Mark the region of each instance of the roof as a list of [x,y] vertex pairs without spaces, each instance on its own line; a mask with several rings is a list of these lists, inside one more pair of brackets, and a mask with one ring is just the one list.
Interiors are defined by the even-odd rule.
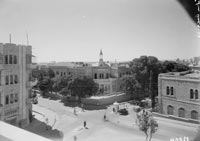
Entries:
[[53,141],[49,139],[43,137],[27,131],[22,129],[9,124],[2,121],[0,121],[0,140],[3,141],[26,141],[24,140],[33,141]]
[[48,66],[60,66],[69,67],[72,68],[77,66],[73,63],[69,62],[59,62],[55,63],[49,63]]
[[177,78],[192,79],[200,79],[200,71],[198,70],[188,70],[190,71],[179,72],[175,72],[163,73],[159,74],[159,77],[170,77],[173,78],[171,77]]

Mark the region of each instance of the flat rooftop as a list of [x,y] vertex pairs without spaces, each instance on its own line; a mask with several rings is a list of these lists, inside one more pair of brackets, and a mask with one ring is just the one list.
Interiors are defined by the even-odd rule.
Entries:
[[173,78],[171,77],[175,78],[179,78],[182,79],[180,78],[185,79],[199,79],[200,81],[200,71],[198,70],[188,70],[190,71],[179,72],[175,72],[163,73],[159,74],[159,77],[170,77]]

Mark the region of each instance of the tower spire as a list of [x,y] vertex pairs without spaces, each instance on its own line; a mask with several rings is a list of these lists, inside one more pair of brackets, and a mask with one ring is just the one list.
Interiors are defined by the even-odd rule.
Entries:
[[103,53],[101,48],[99,56],[99,61],[103,61]]
[[99,56],[99,64],[100,66],[103,65],[103,53],[101,48]]

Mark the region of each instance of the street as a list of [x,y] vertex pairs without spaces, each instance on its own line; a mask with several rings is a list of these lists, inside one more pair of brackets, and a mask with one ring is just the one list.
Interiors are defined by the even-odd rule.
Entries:
[[[68,141],[73,140],[75,136],[78,140],[85,141],[83,140],[92,141],[102,141],[100,140],[109,141],[128,141],[132,140],[143,141],[145,140],[145,134],[141,131],[140,131],[138,127],[135,123],[135,113],[133,109],[132,105],[128,105],[129,115],[125,116],[120,115],[112,112],[111,107],[106,110],[91,110],[93,111],[86,110],[82,111],[82,109],[77,107],[76,108],[77,115],[74,114],[74,107],[68,107],[64,106],[61,102],[53,100],[46,99],[39,97],[37,105],[33,105],[33,113],[38,121],[45,122],[45,118],[48,118],[48,126],[52,127],[51,134],[48,134],[49,131],[43,130],[43,132],[47,132],[46,134],[38,131],[38,134],[45,135],[45,137],[55,140],[59,140]],[[171,138],[182,137],[189,137],[189,140],[193,140],[193,139],[196,134],[198,126],[196,124],[186,123],[178,121],[157,117],[154,118],[158,121],[158,130],[154,135],[153,133],[152,141],[170,141]],[[56,131],[56,137],[52,136],[55,130],[59,131],[61,136],[58,136]],[[108,121],[104,121],[103,117],[106,112],[106,116],[107,114]],[[86,121],[86,129],[83,125],[84,121]]]

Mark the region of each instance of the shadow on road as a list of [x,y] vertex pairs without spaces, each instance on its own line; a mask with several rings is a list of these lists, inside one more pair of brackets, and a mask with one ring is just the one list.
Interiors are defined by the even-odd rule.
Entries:
[[38,120],[34,118],[32,122],[33,123],[29,123],[31,124],[24,129],[26,130],[39,135],[49,139],[51,139],[55,141],[62,141],[63,139],[63,133],[60,131],[56,129],[51,129],[53,128],[49,125],[46,125],[45,123]]

